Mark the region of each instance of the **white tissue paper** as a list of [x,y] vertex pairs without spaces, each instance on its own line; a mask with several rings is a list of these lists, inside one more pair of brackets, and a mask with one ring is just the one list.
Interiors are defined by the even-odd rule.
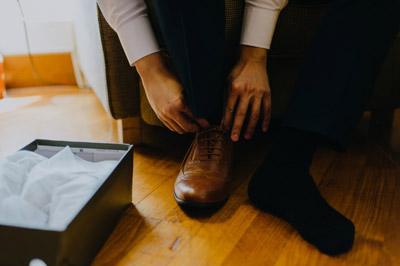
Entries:
[[65,148],[53,156],[49,159],[34,152],[26,151],[19,151],[12,155],[0,161],[0,223],[12,224],[33,227],[48,227],[52,229],[62,229],[68,224],[79,211],[105,179],[116,165],[118,161],[103,161],[94,163],[82,159],[74,154],[69,147]]

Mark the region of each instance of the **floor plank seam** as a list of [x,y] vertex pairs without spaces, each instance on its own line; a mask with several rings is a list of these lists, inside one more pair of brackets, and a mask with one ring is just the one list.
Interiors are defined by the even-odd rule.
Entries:
[[172,177],[168,177],[162,182],[152,190],[149,193],[145,194],[145,196],[134,204],[134,205],[138,205],[139,204],[153,193],[160,187],[165,183],[169,181],[170,179],[175,178],[177,177],[173,176],[170,176]]

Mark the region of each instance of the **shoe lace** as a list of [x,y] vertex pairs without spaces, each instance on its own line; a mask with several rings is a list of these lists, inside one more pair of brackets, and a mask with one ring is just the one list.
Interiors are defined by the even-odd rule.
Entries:
[[221,125],[216,127],[211,127],[202,131],[199,133],[200,151],[200,156],[204,158],[206,160],[212,160],[214,155],[215,156],[221,156],[222,146],[218,147],[217,143],[222,142],[226,141],[223,137],[224,132]]

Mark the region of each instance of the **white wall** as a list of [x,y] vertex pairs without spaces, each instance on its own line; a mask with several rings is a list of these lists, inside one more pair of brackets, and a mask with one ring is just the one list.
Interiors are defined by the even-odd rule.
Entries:
[[[72,50],[73,46],[73,31],[72,22],[73,14],[72,1],[68,0],[20,0],[21,4],[23,8],[28,28],[29,39],[33,53],[39,53],[68,52]],[[0,53],[5,54],[26,54],[27,52],[21,14],[18,8],[17,0],[0,0]]]
[[106,82],[104,57],[101,43],[99,27],[97,17],[97,7],[96,0],[65,0],[73,3],[74,30],[76,42],[76,50],[80,69],[85,78],[84,80],[87,84],[96,94],[104,106],[105,110],[109,111],[108,96]]
[[[97,19],[96,0],[20,0],[24,11],[28,27],[28,31],[31,49],[32,53],[47,53],[72,52],[73,63],[78,84],[81,87],[91,87],[101,101],[105,109],[109,110],[107,89],[106,88],[105,67]],[[17,0],[0,0],[0,54],[26,54],[27,50],[26,46],[22,20],[18,7]],[[84,77],[81,77],[80,73],[83,73]]]

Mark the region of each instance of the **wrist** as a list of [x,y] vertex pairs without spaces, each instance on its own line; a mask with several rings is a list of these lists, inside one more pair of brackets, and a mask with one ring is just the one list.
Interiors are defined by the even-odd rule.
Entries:
[[256,47],[242,45],[240,49],[240,61],[245,62],[253,62],[266,64],[267,60],[267,49]]
[[149,76],[159,73],[165,72],[166,67],[164,61],[164,60],[160,52],[156,52],[146,56],[140,59],[134,63],[134,67],[135,66],[138,73],[142,79],[144,79]]

